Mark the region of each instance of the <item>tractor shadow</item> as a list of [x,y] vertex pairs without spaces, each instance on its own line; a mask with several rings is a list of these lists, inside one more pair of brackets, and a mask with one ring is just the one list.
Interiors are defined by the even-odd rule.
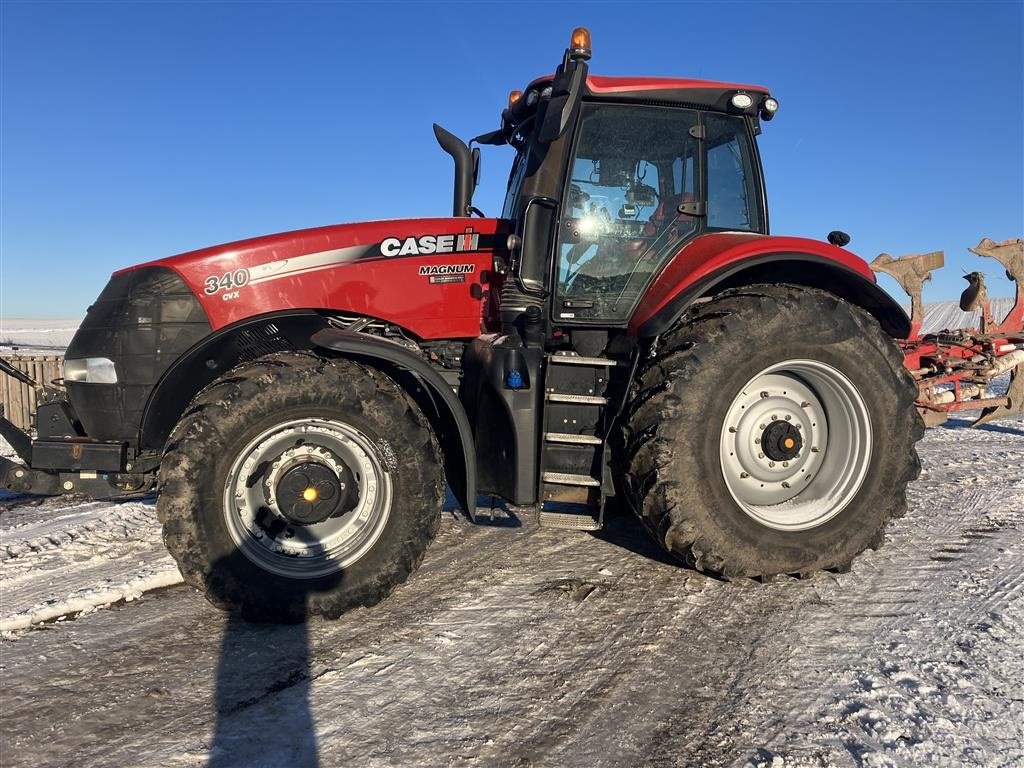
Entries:
[[[215,698],[216,717],[207,766],[211,768],[249,768],[253,766],[311,768],[320,766],[314,718],[310,698],[312,680],[310,630],[308,621],[285,624],[258,623],[231,612],[225,624],[218,657]],[[215,564],[214,575],[221,568],[236,572],[233,561],[246,556],[237,552]],[[340,583],[345,574],[339,574],[333,587]]]
[[[477,526],[513,528],[519,528],[523,526],[523,522],[517,513],[516,509],[498,497],[487,494],[478,494],[474,513],[470,521]],[[454,496],[450,487],[446,487],[446,494],[442,509],[443,513],[456,517],[470,519]]]
[[595,538],[659,563],[679,567],[683,564],[674,558],[662,549],[657,544],[645,530],[635,514],[621,505],[613,497],[608,500],[605,512],[605,520],[603,529],[590,534]]

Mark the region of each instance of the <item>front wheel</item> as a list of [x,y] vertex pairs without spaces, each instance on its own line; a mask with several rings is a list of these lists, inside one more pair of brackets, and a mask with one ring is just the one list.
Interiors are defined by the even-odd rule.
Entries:
[[313,613],[334,617],[355,606],[373,604],[384,598],[416,568],[438,528],[444,476],[429,425],[415,404],[386,376],[347,360],[326,360],[304,354],[279,354],[240,366],[207,388],[195,400],[171,436],[161,463],[158,507],[167,546],[188,583],[204,591],[214,604],[255,620],[298,621]]
[[624,435],[626,494],[646,526],[663,547],[696,568],[729,577],[764,576],[847,567],[863,549],[880,546],[887,523],[905,512],[905,487],[920,472],[915,446],[924,429],[914,405],[917,389],[896,347],[869,314],[828,293],[794,286],[758,285],[725,292],[698,307],[661,338],[658,350],[637,376]]

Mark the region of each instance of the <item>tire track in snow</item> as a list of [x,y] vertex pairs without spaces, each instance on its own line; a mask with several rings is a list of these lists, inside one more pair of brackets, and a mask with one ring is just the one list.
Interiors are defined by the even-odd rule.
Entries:
[[164,549],[153,503],[139,502],[118,503],[87,502],[52,512],[44,506],[3,516],[0,531],[0,582],[3,586],[0,602],[0,633],[21,630],[35,624],[89,611],[123,600],[132,600],[149,591],[178,584],[182,581],[175,565]]

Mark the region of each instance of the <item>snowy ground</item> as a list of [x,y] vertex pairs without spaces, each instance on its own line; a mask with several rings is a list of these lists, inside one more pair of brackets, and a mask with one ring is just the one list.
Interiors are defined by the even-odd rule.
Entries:
[[0,317],[0,354],[22,354],[26,355],[47,354],[62,354],[70,342],[81,321],[80,319],[32,319]]
[[531,510],[496,511],[492,525],[472,526],[450,512],[418,573],[381,606],[295,627],[253,626],[228,619],[183,584],[163,548],[151,498],[121,503],[0,496],[0,766],[434,766],[1022,766],[1024,753],[1024,418],[969,429],[961,419],[928,431],[920,446],[924,472],[911,488],[909,513],[892,525],[885,546],[856,560],[852,572],[765,583],[726,584],[677,567],[662,556],[628,516],[616,517],[601,535],[538,528]]

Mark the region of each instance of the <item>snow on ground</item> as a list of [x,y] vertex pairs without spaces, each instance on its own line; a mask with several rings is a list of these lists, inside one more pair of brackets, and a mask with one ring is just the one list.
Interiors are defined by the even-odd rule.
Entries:
[[300,766],[307,765],[770,766],[1020,766],[1024,757],[1024,418],[970,429],[959,419],[929,431],[920,446],[925,471],[911,488],[909,514],[892,524],[886,545],[857,559],[851,572],[764,584],[719,582],[669,563],[627,516],[615,517],[601,535],[538,528],[531,510],[496,511],[492,525],[472,526],[449,512],[420,572],[383,604],[329,621],[286,627],[244,624],[224,617],[193,590],[175,583],[173,566],[162,550],[151,499],[121,503],[14,498],[0,499],[0,612],[7,623],[45,615],[49,622],[5,633],[0,643],[0,764],[6,766]]
[[138,502],[116,504],[89,502],[67,506],[67,500],[52,499],[36,506],[12,506],[3,511],[0,545],[0,576],[3,592],[0,601],[0,632],[8,632],[42,622],[90,611],[123,600],[131,600],[150,590],[183,583],[180,573],[163,546],[153,504]]
[[62,354],[70,342],[81,321],[80,319],[41,319],[7,318],[0,317],[0,354],[19,354],[24,355],[47,354]]

